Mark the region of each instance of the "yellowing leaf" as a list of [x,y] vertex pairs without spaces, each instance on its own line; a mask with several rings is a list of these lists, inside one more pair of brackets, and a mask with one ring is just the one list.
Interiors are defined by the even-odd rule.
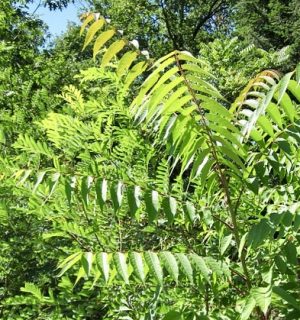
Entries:
[[98,31],[102,28],[105,22],[106,21],[102,18],[100,18],[100,19],[94,22],[90,27],[87,32],[83,48],[83,51],[86,48],[89,43],[90,43],[97,32]]
[[[105,67],[117,53],[123,49],[126,43],[126,41],[122,39],[115,42],[109,47],[102,58],[101,67]],[[93,54],[94,56],[95,59],[96,54],[95,50]]]
[[94,44],[93,51],[93,56],[95,57],[98,53],[102,47],[106,42],[112,38],[115,33],[115,31],[114,29],[110,29],[100,34],[97,38]]

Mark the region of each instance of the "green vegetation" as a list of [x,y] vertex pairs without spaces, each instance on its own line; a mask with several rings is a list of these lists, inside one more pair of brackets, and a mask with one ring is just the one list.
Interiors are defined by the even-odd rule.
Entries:
[[[1,1],[0,26],[1,42],[0,129],[0,319],[98,319],[169,320],[190,319],[300,319],[299,261],[300,245],[300,159],[300,67],[297,63],[296,17],[298,13],[282,1],[252,1],[253,7],[246,18],[245,8],[249,1],[189,1],[129,1],[126,7],[119,1],[95,1],[94,6],[104,14],[83,14],[81,27],[72,26],[48,48],[43,48],[45,27],[40,20],[26,12],[26,2]],[[268,18],[263,29],[255,29],[259,13],[254,10],[260,5]],[[63,9],[70,1],[43,1],[51,9]],[[286,41],[264,42],[271,31],[286,37]],[[295,27],[295,33],[289,37],[286,29]],[[275,23],[282,13],[285,23]]]

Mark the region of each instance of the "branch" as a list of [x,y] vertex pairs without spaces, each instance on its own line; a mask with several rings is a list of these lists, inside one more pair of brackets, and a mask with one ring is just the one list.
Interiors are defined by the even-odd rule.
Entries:
[[40,7],[41,5],[41,0],[40,0],[37,6],[33,12],[32,13],[33,16]]
[[173,43],[173,49],[175,50],[179,49],[179,46],[176,40],[176,38],[174,34],[172,32],[172,26],[170,25],[167,13],[163,3],[162,0],[160,0],[159,5],[161,7],[163,16],[164,16],[164,19],[166,26],[168,34]]
[[[239,248],[241,239],[240,237],[237,219],[232,202],[227,178],[225,173],[220,164],[215,144],[210,127],[208,125],[204,116],[204,113],[200,104],[193,89],[190,85],[187,79],[183,70],[177,54],[175,56],[177,66],[179,70],[180,75],[182,76],[190,94],[191,94],[193,103],[197,106],[198,111],[201,117],[200,121],[206,132],[208,136],[208,144],[210,148],[213,159],[214,157],[216,168],[216,172],[218,175],[225,196],[225,200],[227,204],[228,211],[230,215],[232,224],[232,232],[235,238],[237,248]],[[246,256],[243,250],[240,259],[245,276],[247,285],[249,290],[251,289],[251,284],[250,277],[246,263]]]
[[221,0],[215,0],[210,7],[207,14],[204,17],[200,18],[200,16],[197,24],[193,32],[193,39],[194,41],[196,37],[202,26],[216,13],[220,10],[225,1],[223,0],[219,3],[217,3]]

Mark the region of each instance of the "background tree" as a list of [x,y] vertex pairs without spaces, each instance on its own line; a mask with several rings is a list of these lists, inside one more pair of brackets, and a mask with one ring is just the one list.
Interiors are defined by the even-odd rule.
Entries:
[[[70,26],[65,36],[56,39],[51,47],[44,47],[45,41],[48,35],[46,26],[40,19],[27,13],[26,5],[11,1],[1,1],[0,20],[1,46],[0,71],[1,75],[0,88],[1,95],[0,102],[0,135],[1,167],[4,171],[9,166],[7,160],[14,158],[11,164],[24,167],[30,166],[30,163],[36,163],[37,159],[30,157],[26,159],[11,148],[21,134],[30,134],[37,138],[40,134],[34,124],[45,116],[51,110],[62,110],[65,104],[59,96],[64,85],[79,84],[74,77],[84,66],[92,65],[90,50],[82,52],[78,27]],[[51,270],[55,263],[52,259],[55,255],[55,251],[52,247],[44,246],[40,240],[45,226],[45,222],[38,213],[24,218],[24,205],[27,200],[26,195],[15,194],[12,190],[12,185],[7,184],[0,187],[0,202],[2,222],[0,226],[1,232],[0,295],[2,300],[18,294],[25,278],[41,284],[51,286],[54,274],[50,278]],[[25,308],[22,317],[36,318],[35,311],[30,306]],[[9,312],[12,319],[16,317],[15,309],[20,310],[16,307],[12,307]],[[9,213],[6,209],[9,202],[19,203],[15,206],[9,206]],[[3,305],[0,309],[0,318],[6,318],[7,314],[3,315]],[[43,254],[52,250],[53,254]],[[36,238],[32,242],[34,234]]]
[[290,46],[290,60],[286,67],[289,68],[294,67],[300,61],[300,36],[299,32],[300,28],[300,3],[296,0],[289,1],[281,0],[269,0],[265,1],[259,0],[242,0],[237,2],[235,13],[236,28],[237,34],[248,43],[252,43],[265,50],[279,50],[287,46]]
[[19,0],[21,1],[16,1],[14,2],[24,3],[22,4],[34,3],[38,6],[42,5],[49,8],[51,10],[58,10],[56,9],[62,10],[72,3],[75,3],[75,0]]
[[[271,68],[281,69],[289,60],[288,48],[277,51],[267,51],[253,45],[254,44],[247,45],[236,37],[232,38],[222,37],[206,44],[201,44],[199,56],[207,62],[207,71],[215,76],[214,83],[229,101],[233,101],[247,84],[250,79],[260,72],[266,69]],[[248,65],[247,61],[252,61],[252,63]]]
[[126,30],[126,34],[129,38],[138,40],[141,47],[150,51],[153,56],[157,56],[168,52],[173,49],[188,50],[196,54],[198,53],[198,47],[200,43],[205,42],[206,43],[222,35],[230,33],[233,27],[230,18],[233,8],[234,0],[219,0],[201,1],[189,0],[173,1],[156,0],[154,1],[142,0],[135,1],[127,0],[126,4],[121,1],[97,1],[92,1],[95,10],[113,21],[118,28]]

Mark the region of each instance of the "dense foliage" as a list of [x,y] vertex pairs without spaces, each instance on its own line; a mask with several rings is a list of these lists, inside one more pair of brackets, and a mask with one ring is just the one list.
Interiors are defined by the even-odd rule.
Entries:
[[[119,2],[102,2],[104,14],[116,18],[117,28],[100,14],[83,14],[81,29],[73,27],[49,49],[41,49],[43,25],[40,20],[27,14],[24,6],[8,0],[1,4],[6,11],[1,17],[0,32],[2,36],[0,66],[1,70],[0,173],[0,318],[8,319],[299,319],[300,192],[299,188],[300,100],[300,67],[285,47],[293,42],[278,44],[270,51],[232,36],[232,25],[238,12],[232,9],[236,1],[207,1],[201,12],[195,12],[196,1],[182,1],[177,8],[174,1],[140,1],[135,5],[148,7],[140,16],[134,14],[133,2],[128,1],[126,20],[130,14],[133,18],[124,33],[124,9]],[[215,10],[199,30],[199,37],[207,38],[204,43],[189,40],[191,28],[219,3],[226,31],[217,29]],[[168,36],[163,41],[156,29],[156,22],[163,17]],[[65,7],[70,1],[45,1],[53,9]],[[291,70],[286,74],[267,67]],[[131,37],[140,31],[140,43]],[[180,20],[179,8],[187,17]],[[141,31],[142,20],[148,35]]]
[[236,17],[238,34],[243,38],[252,43],[266,50],[277,50],[287,46],[289,46],[290,54],[290,63],[284,65],[286,69],[293,67],[299,62],[300,58],[300,39],[299,33],[300,27],[300,2],[297,0],[288,1],[282,0],[242,0],[237,3]]

